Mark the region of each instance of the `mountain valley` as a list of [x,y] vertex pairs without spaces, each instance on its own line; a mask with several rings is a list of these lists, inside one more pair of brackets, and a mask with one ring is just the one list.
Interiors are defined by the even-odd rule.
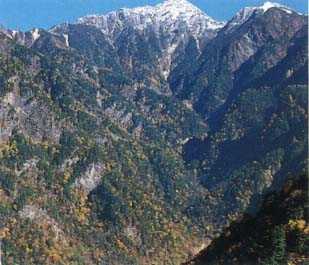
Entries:
[[81,18],[75,23],[63,23],[48,30],[35,28],[27,33],[0,28],[0,251],[3,264],[29,264],[175,265],[188,261],[213,242],[233,223],[239,220],[248,212],[259,212],[266,194],[282,190],[287,180],[295,176],[306,175],[308,154],[308,17],[280,4],[266,2],[262,7],[250,7],[242,9],[228,22],[216,21],[185,0],[168,0],[158,5],[119,10],[103,15],[92,15]]

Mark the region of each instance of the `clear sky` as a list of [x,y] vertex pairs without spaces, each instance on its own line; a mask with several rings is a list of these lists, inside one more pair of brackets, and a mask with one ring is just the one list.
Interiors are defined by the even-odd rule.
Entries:
[[[163,1],[161,0],[0,0],[0,24],[8,28],[22,30],[28,30],[35,27],[44,28],[49,28],[57,24],[64,22],[73,22],[79,17],[89,14],[98,13],[103,13],[123,7],[131,7],[140,6],[148,4],[152,5]],[[218,20],[227,20],[233,16],[239,9],[245,6],[254,6],[263,4],[264,0],[189,0],[194,4],[203,10],[209,15]],[[273,0],[276,2],[289,6],[302,13],[308,13],[308,0]]]

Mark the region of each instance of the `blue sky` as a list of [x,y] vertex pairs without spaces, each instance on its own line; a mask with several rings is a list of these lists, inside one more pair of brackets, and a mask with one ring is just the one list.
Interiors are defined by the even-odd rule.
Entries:
[[[76,20],[76,18],[89,14],[98,13],[103,13],[123,7],[131,7],[149,4],[155,4],[161,2],[160,0],[0,0],[0,25],[13,29],[28,30],[35,27],[44,28],[49,28],[57,24],[64,22],[71,22]],[[239,9],[245,6],[252,6],[261,5],[265,1],[257,0],[191,0],[191,2],[203,10],[209,15],[218,20],[227,20],[233,16]],[[278,0],[275,1],[287,5],[303,13],[307,13],[308,7],[307,0]]]

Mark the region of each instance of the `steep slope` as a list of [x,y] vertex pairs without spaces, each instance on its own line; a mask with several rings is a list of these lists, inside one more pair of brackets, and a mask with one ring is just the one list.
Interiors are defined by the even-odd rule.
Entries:
[[[37,264],[56,262],[93,264],[102,261],[118,264],[136,264],[154,259],[151,253],[158,251],[155,262],[159,264],[166,250],[171,251],[191,237],[188,224],[192,222],[182,216],[182,207],[188,202],[191,190],[203,193],[191,173],[185,170],[180,154],[180,142],[192,134],[202,135],[204,128],[202,120],[180,102],[155,94],[150,90],[129,92],[129,85],[115,82],[103,83],[110,80],[98,65],[95,72],[92,59],[86,60],[84,55],[55,43],[55,37],[45,32],[30,49],[19,45],[3,34],[2,39],[1,78],[3,85],[1,91],[1,225],[5,239],[3,243],[5,261],[18,263]],[[175,259],[184,255],[175,252]],[[165,250],[161,245],[161,241],[166,241]],[[142,102],[134,105],[137,98]],[[170,226],[177,227],[174,232]]]
[[[103,15],[94,15],[85,17],[78,20],[77,25],[84,25],[93,26],[99,29],[109,40],[119,57],[119,60],[127,72],[138,82],[142,82],[154,87],[163,93],[168,93],[170,92],[166,82],[170,72],[175,67],[173,63],[175,57],[182,55],[185,47],[190,39],[194,39],[199,49],[204,46],[207,41],[215,36],[217,31],[224,26],[224,23],[218,22],[212,19],[190,3],[184,0],[170,0],[156,6],[149,6],[131,9],[123,9]],[[69,41],[74,33],[70,32],[70,28],[64,25],[54,28],[52,32],[67,34]]]
[[105,15],[82,18],[78,23],[59,25],[48,31],[42,29],[20,34],[6,29],[0,31],[0,133],[0,224],[4,264],[179,264],[202,249],[251,204],[253,208],[258,206],[259,198],[271,188],[280,188],[288,174],[301,172],[305,165],[307,145],[307,30],[307,18],[281,6],[257,8],[240,23],[229,22],[225,25],[214,21],[187,1],[170,1],[157,6],[122,10]]
[[269,2],[265,2],[262,6],[252,7],[246,7],[239,11],[228,23],[225,28],[229,31],[232,31],[243,25],[245,23],[252,17],[258,15],[263,14],[269,10],[275,8],[287,13],[287,14],[291,14],[296,13],[295,11],[287,7],[277,3]]
[[[245,209],[250,200],[257,200],[259,194],[263,194],[272,184],[280,188],[288,173],[296,174],[306,167],[306,161],[308,144],[307,139],[307,78],[305,74],[308,70],[307,52],[308,38],[305,24],[293,37],[285,51],[281,49],[285,46],[280,46],[280,51],[285,53],[282,57],[274,50],[265,49],[272,54],[266,57],[261,50],[256,56],[252,57],[241,67],[245,74],[239,78],[238,85],[228,93],[226,101],[208,120],[211,127],[206,138],[200,139],[193,138],[184,145],[184,158],[189,166],[199,170],[198,174],[203,185],[214,194],[218,195],[214,201],[219,204],[215,207],[218,211],[215,216],[223,216],[227,218],[232,215],[235,209]],[[196,215],[196,218],[203,218],[213,212],[209,206],[213,199],[205,198],[202,202],[198,198],[199,206],[192,206],[192,215]],[[268,68],[267,63],[267,58],[279,60]],[[212,91],[218,93],[221,88],[228,88],[223,84],[216,89]],[[215,103],[206,97],[207,102]],[[232,81],[237,81],[237,75]],[[264,15],[271,15],[270,11]],[[272,12],[281,12],[276,9]],[[207,208],[202,206],[207,204]]]
[[26,32],[19,31],[7,29],[0,26],[0,32],[7,36],[9,38],[25,46],[29,47],[40,37],[43,30],[36,28],[30,31]]
[[277,264],[306,264],[309,260],[308,252],[309,248],[308,200],[307,195],[308,177],[302,175],[301,177],[291,178],[286,182],[281,192],[268,194],[263,203],[260,210],[254,215],[249,214],[245,216],[239,221],[234,223],[222,233],[220,237],[214,240],[210,246],[199,254],[196,258],[186,264],[196,265],[211,264]]
[[[174,89],[179,97],[192,101],[196,110],[205,116],[210,128],[207,138],[201,139],[192,139],[184,147],[184,157],[188,164],[197,166],[203,184],[212,191],[223,194],[222,207],[227,201],[234,206],[230,209],[247,203],[241,194],[257,194],[274,181],[280,182],[288,172],[298,171],[306,157],[307,142],[306,138],[307,130],[307,83],[306,72],[308,68],[307,51],[307,29],[306,17],[274,6],[265,12],[260,12],[252,16],[234,32],[230,33],[223,29],[219,32],[217,37],[209,43],[194,70],[183,83],[183,87]],[[293,120],[295,115],[300,119],[296,125]],[[221,208],[221,213],[230,210],[228,205],[227,209]],[[291,149],[298,152],[290,156]],[[206,198],[205,205],[210,204]],[[294,143],[301,144],[296,148]]]
[[[239,83],[243,87],[247,86],[247,83],[242,83],[241,76],[245,76],[246,82],[253,80],[275,65],[278,61],[286,56],[288,46],[294,36],[307,23],[307,18],[293,11],[287,12],[285,8],[275,6],[264,10],[263,7],[253,8],[246,8],[238,13],[217,35],[205,48],[202,55],[198,57],[196,61],[193,60],[192,65],[184,76],[178,76],[179,69],[175,69],[175,72],[169,78],[170,89],[180,98],[192,100],[196,110],[207,118],[215,116],[220,107],[225,103],[230,95],[236,93],[232,90],[239,89]],[[250,72],[246,69],[251,60],[256,66]]]

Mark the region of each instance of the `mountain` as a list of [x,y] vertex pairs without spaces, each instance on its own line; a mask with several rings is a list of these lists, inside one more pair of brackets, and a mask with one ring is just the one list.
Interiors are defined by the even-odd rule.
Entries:
[[240,10],[229,22],[226,26],[228,30],[232,30],[242,25],[243,24],[254,15],[264,14],[264,13],[273,8],[279,9],[289,14],[298,13],[293,10],[285,6],[281,5],[277,3],[269,2],[265,2],[262,6],[254,7],[246,7]]
[[1,28],[0,33],[0,232],[3,264],[179,264],[193,257],[220,235],[232,222],[239,219],[246,210],[258,211],[266,193],[281,189],[287,178],[306,172],[307,150],[308,32],[308,17],[278,4],[267,3],[261,7],[244,8],[226,23],[215,21],[185,0],[169,0],[159,5],[121,10],[102,15],[86,16],[75,23],[57,25],[50,30],[36,29],[29,32],[19,32]]
[[211,245],[200,253],[196,258],[186,264],[196,265],[211,264],[305,264],[308,260],[309,240],[308,211],[308,200],[307,198],[308,176],[301,176],[288,179],[280,192],[274,192],[267,195],[263,201],[262,207],[254,216],[250,215],[245,216],[240,220],[234,223],[222,233],[220,237],[213,241]]
[[106,34],[112,38],[116,38],[126,28],[131,27],[143,32],[148,29],[155,30],[157,34],[172,35],[171,38],[181,33],[188,33],[197,38],[203,37],[207,31],[215,31],[223,27],[224,23],[215,21],[189,2],[185,0],[167,0],[161,4],[154,6],[149,6],[130,9],[125,8],[118,11],[109,13],[106,15],[93,15],[84,17],[79,19],[77,23],[91,25],[101,29]]
[[[141,81],[146,82],[150,86],[158,87],[158,83],[160,83],[160,92],[165,94],[170,92],[167,86],[167,79],[171,71],[174,67],[174,58],[178,57],[182,57],[183,51],[189,42],[194,42],[198,50],[202,49],[206,42],[215,36],[217,31],[224,26],[224,23],[216,21],[205,14],[202,11],[185,0],[170,0],[156,6],[149,6],[131,9],[123,9],[103,15],[93,15],[80,18],[74,27],[78,29],[79,34],[88,26],[92,26],[99,30],[113,48],[114,52],[119,56],[119,62],[130,76],[137,82]],[[69,43],[75,48],[74,37],[74,30],[71,25],[61,25],[55,27],[52,32],[68,36]]]

